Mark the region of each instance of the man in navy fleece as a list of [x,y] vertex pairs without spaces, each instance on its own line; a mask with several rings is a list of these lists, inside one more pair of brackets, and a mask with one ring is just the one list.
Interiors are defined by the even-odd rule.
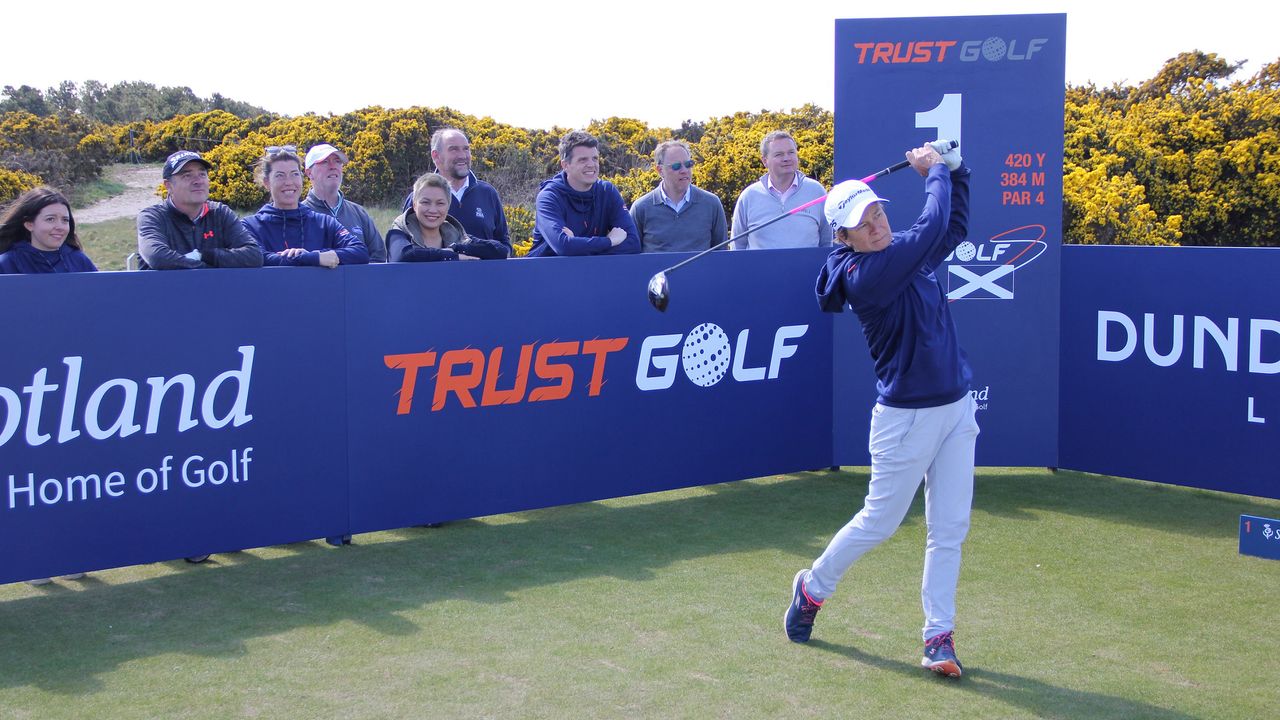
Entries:
[[874,362],[879,396],[872,413],[870,437],[871,477],[863,508],[833,538],[811,569],[799,570],[793,581],[792,601],[783,620],[788,637],[795,642],[808,641],[817,612],[855,561],[897,531],[923,478],[927,535],[921,595],[925,618],[922,667],[957,679],[963,673],[952,639],[962,544],[968,531],[973,490],[974,449],[978,431],[970,388],[971,370],[958,338],[946,295],[933,270],[967,236],[969,173],[956,148],[941,155],[929,144],[906,154],[911,166],[925,178],[926,199],[922,213],[909,230],[891,233],[883,202],[866,184],[852,179],[836,186],[827,197],[824,214],[839,246],[829,256],[817,282],[817,298],[823,311],[840,312],[847,303],[858,316]]
[[[461,222],[467,235],[477,240],[495,240],[511,248],[507,219],[499,194],[494,186],[477,178],[471,168],[472,158],[470,143],[466,135],[456,128],[446,127],[435,130],[430,141],[430,156],[437,173],[449,181],[451,196],[448,215]],[[413,210],[414,199],[412,189],[402,205],[403,212]]]
[[533,246],[528,256],[631,254],[640,253],[640,241],[634,222],[614,184],[598,178],[600,163],[597,139],[585,132],[576,130],[564,135],[559,144],[562,172],[543,182],[536,200],[536,217]]

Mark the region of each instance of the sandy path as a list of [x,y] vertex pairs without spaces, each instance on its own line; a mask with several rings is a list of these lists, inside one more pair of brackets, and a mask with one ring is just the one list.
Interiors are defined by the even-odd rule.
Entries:
[[159,197],[155,191],[160,182],[162,164],[116,164],[107,168],[110,178],[126,185],[126,189],[122,194],[106,199],[86,208],[75,210],[75,218],[78,223],[94,223],[124,217],[135,217],[140,210],[159,201]]

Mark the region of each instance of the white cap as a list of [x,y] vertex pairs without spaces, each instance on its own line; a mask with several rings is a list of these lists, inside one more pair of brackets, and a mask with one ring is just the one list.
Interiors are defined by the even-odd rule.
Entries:
[[344,164],[347,162],[347,156],[340,150],[329,144],[320,144],[310,148],[306,154],[304,162],[304,169],[309,169],[316,163],[324,160],[333,154],[337,154]]
[[824,214],[833,231],[839,228],[851,228],[860,224],[864,212],[872,203],[888,201],[878,197],[868,185],[858,180],[848,180],[836,185],[828,195],[824,207]]

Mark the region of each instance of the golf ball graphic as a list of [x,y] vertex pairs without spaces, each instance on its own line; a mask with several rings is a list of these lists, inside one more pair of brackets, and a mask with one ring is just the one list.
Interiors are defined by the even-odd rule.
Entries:
[[723,379],[730,364],[730,342],[723,329],[712,323],[703,323],[694,328],[688,335],[682,348],[682,367],[689,380],[702,387],[710,387]]
[[1005,56],[1007,49],[1007,44],[1002,38],[996,37],[990,37],[983,42],[982,47],[982,54],[985,59],[989,61],[999,61]]
[[976,247],[971,241],[964,241],[957,246],[955,250],[956,258],[963,262],[967,262],[973,260],[976,255]]

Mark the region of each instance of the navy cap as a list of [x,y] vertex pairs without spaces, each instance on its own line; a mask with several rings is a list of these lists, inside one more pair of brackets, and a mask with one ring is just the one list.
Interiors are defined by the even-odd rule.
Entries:
[[194,161],[201,163],[208,169],[212,169],[212,164],[202,158],[200,154],[193,151],[183,150],[171,154],[166,160],[163,171],[162,178],[167,180],[173,175],[181,171],[184,166],[188,163]]

